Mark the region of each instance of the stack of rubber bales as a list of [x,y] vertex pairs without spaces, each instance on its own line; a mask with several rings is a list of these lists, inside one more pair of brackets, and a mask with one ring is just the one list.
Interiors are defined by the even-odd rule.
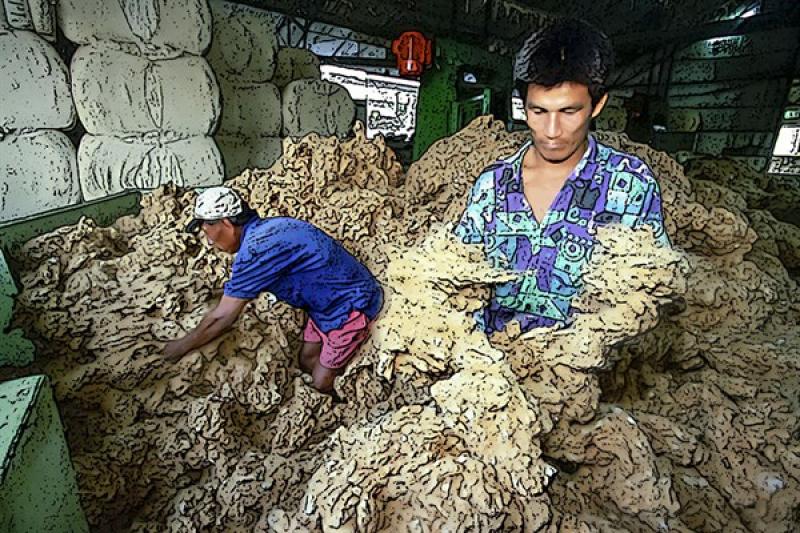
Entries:
[[246,168],[268,168],[282,155],[282,137],[301,137],[311,132],[342,137],[349,133],[355,116],[355,105],[344,87],[321,80],[319,59],[309,50],[296,48],[279,48],[276,32],[276,18],[269,12],[226,2],[212,1],[214,36],[208,57],[220,83],[223,105],[222,119],[215,137],[225,160],[226,174],[233,177]]
[[0,223],[36,214],[45,211],[78,203],[81,195],[77,174],[76,150],[62,131],[74,126],[75,110],[70,93],[68,69],[53,47],[39,33],[52,35],[54,20],[51,8],[35,3],[34,8],[28,7],[30,16],[23,24],[12,22],[0,3],[0,13],[0,87],[4,102],[0,109]]
[[78,164],[80,181],[86,200],[99,198],[130,189],[149,189],[168,183],[189,187],[219,184],[223,177],[222,157],[211,135],[217,127],[221,108],[218,85],[209,64],[202,56],[211,41],[211,14],[206,0],[123,0],[112,2],[101,0],[62,0],[58,9],[60,27],[68,39],[81,45],[71,59],[72,91],[79,118],[86,130],[78,149]]

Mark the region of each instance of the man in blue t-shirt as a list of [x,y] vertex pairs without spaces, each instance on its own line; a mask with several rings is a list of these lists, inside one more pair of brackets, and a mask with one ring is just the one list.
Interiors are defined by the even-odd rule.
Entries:
[[202,229],[211,244],[224,251],[236,254],[230,279],[224,286],[224,294],[216,308],[207,314],[196,328],[184,337],[170,342],[164,349],[168,358],[175,359],[217,337],[231,327],[248,301],[266,291],[293,306],[304,309],[308,314],[299,361],[301,368],[312,375],[314,386],[320,391],[331,392],[335,376],[339,375],[368,335],[370,327],[382,306],[383,294],[381,287],[370,271],[335,240],[310,223],[288,217],[260,218],[231,188],[213,187],[199,195],[195,205],[194,218],[186,230],[192,232]]

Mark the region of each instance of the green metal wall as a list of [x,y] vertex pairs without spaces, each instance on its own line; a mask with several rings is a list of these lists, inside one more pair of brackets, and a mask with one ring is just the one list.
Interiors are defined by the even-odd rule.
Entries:
[[434,142],[456,132],[454,126],[460,122],[454,115],[459,109],[453,105],[458,101],[457,87],[459,67],[466,65],[495,72],[491,79],[494,104],[492,108],[497,119],[506,120],[510,115],[510,99],[513,86],[512,73],[512,60],[497,53],[492,53],[482,48],[448,39],[439,39],[435,41],[436,55],[433,66],[423,73],[417,107],[417,114],[413,156],[414,160],[418,160]]
[[111,225],[118,217],[138,212],[141,194],[137,192],[128,192],[100,200],[80,204],[33,217],[11,222],[0,226],[0,249],[11,250],[30,239],[64,226],[76,224],[84,216],[94,219],[99,225],[104,226]]

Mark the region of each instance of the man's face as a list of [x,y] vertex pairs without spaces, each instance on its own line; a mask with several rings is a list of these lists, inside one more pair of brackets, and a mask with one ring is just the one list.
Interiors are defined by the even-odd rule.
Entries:
[[233,253],[237,252],[239,247],[239,234],[235,226],[227,219],[211,222],[204,222],[201,227],[209,243],[224,252]]
[[593,107],[587,85],[571,82],[566,82],[553,87],[529,84],[526,102],[526,119],[532,135],[535,149],[545,161],[556,164],[567,160],[583,147],[588,135],[591,119],[599,115],[607,99],[607,94]]

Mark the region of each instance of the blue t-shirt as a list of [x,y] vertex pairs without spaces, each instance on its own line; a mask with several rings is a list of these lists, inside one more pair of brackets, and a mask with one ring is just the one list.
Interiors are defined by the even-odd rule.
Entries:
[[239,250],[233,263],[231,279],[224,286],[224,295],[244,299],[252,299],[265,290],[291,305],[306,310],[316,325],[325,333],[341,327],[352,311],[361,311],[372,321],[379,312],[383,298],[382,288],[372,274],[338,242],[310,223],[287,217],[278,217],[263,219],[257,217],[244,226]]

